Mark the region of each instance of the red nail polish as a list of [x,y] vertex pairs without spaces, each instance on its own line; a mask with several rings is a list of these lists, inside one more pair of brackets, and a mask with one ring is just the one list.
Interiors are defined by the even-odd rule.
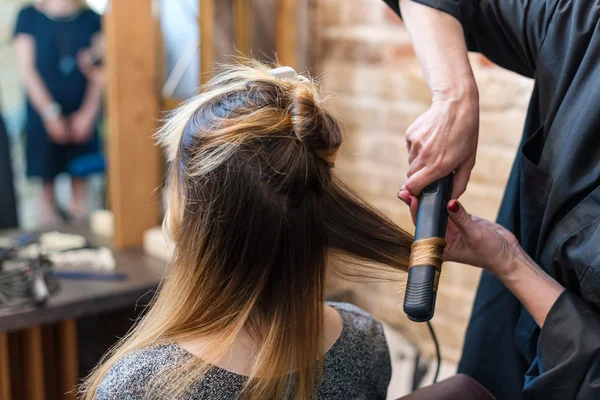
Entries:
[[448,208],[450,212],[455,213],[459,211],[460,207],[458,202],[454,200],[449,204]]

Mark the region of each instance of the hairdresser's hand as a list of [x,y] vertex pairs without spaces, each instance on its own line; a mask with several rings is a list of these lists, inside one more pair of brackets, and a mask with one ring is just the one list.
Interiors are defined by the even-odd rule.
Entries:
[[404,21],[424,76],[432,95],[432,106],[407,129],[406,136],[409,153],[409,162],[408,179],[405,186],[412,195],[419,195],[423,188],[434,181],[455,171],[452,198],[458,199],[465,190],[475,161],[479,123],[479,105],[478,90],[469,60],[463,27],[457,19],[442,11],[408,0],[400,0],[400,6]]
[[409,153],[409,168],[407,174],[408,179],[403,187],[413,195],[419,195],[425,186],[455,171],[452,198],[459,198],[466,189],[470,177],[471,171],[475,164],[479,125],[479,102],[476,88],[462,90],[459,94],[452,92],[434,94],[432,106],[409,127],[406,133],[406,142]]
[[498,224],[469,214],[457,200],[451,200],[448,204],[449,221],[446,236],[447,243],[444,256],[446,260],[482,267],[498,277],[503,278],[510,275],[515,264],[511,261],[520,254],[521,248],[517,239],[510,231]]
[[[475,216],[471,216],[457,200],[451,200],[448,204],[448,214],[450,218],[448,222],[446,234],[446,248],[444,254],[445,261],[452,261],[482,267],[501,279],[510,275],[515,264],[511,260],[521,255],[522,251],[517,239],[513,234],[500,225]],[[399,193],[399,198],[410,205],[412,220],[416,222],[418,207],[418,198]]]
[[[539,326],[543,328],[546,319],[551,309],[565,288],[550,276],[538,265],[533,261],[521,247],[513,234],[503,227],[495,223],[470,215],[457,200],[451,200],[448,204],[449,219],[446,234],[446,247],[444,253],[444,261],[454,261],[484,268],[502,281],[527,309]],[[409,195],[399,193],[398,197],[410,204],[411,214],[414,223],[416,219],[418,207],[418,199]]]

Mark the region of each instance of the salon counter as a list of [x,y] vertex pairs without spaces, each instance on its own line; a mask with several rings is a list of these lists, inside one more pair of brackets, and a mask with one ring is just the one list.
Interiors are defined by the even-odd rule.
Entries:
[[[60,288],[44,305],[36,307],[30,306],[8,310],[0,310],[0,399],[5,400],[23,399],[40,400],[53,399],[75,399],[74,394],[66,394],[79,380],[77,345],[77,331],[75,319],[122,309],[133,308],[140,299],[157,287],[159,281],[165,270],[165,263],[146,255],[140,248],[131,250],[113,250],[116,263],[116,271],[127,274],[127,279],[119,281],[68,279],[59,279]],[[59,226],[53,229],[61,232],[79,234],[87,238],[93,245],[104,245],[110,248],[107,241],[92,234],[87,227]],[[0,236],[14,235],[20,232],[0,231]],[[141,305],[148,301],[146,296]]]
[[135,304],[138,299],[156,286],[164,271],[164,262],[149,257],[140,249],[130,250],[114,251],[118,271],[127,274],[127,279],[122,281],[111,281],[60,279],[60,290],[50,298],[45,305],[39,307],[29,306],[8,311],[0,310],[0,332],[21,329],[36,325],[46,324],[66,319],[71,319],[117,309]]

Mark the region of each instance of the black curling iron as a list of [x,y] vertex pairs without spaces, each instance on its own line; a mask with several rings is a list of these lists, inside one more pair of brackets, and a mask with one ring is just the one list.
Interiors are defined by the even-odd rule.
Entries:
[[[452,187],[452,173],[424,188],[419,198],[419,206],[414,241],[429,238],[445,238],[448,215],[447,210],[447,205],[450,199]],[[431,320],[434,314],[437,291],[437,282],[439,273],[434,265],[424,265],[420,266],[413,266],[409,270],[404,302],[404,311],[410,320],[417,322],[425,322]]]

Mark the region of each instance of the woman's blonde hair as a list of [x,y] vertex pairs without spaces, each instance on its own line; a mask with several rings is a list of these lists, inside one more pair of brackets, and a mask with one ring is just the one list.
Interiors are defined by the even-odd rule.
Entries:
[[171,165],[167,185],[168,210],[164,225],[176,248],[169,270],[146,314],[133,329],[103,360],[82,386],[85,399],[92,399],[105,374],[120,359],[141,348],[198,337],[213,339],[200,356],[161,371],[149,382],[144,398],[178,398],[184,396],[224,355],[242,329],[248,329],[258,345],[241,397],[255,399],[316,398],[322,372],[323,312],[326,268],[345,276],[377,275],[377,271],[385,268],[406,271],[412,237],[367,204],[335,177],[333,170],[335,157],[342,142],[342,133],[338,124],[324,106],[320,91],[314,82],[273,78],[264,64],[249,61],[244,64],[225,68],[208,83],[203,93],[188,101],[172,114],[158,133],[159,143],[164,146]]

